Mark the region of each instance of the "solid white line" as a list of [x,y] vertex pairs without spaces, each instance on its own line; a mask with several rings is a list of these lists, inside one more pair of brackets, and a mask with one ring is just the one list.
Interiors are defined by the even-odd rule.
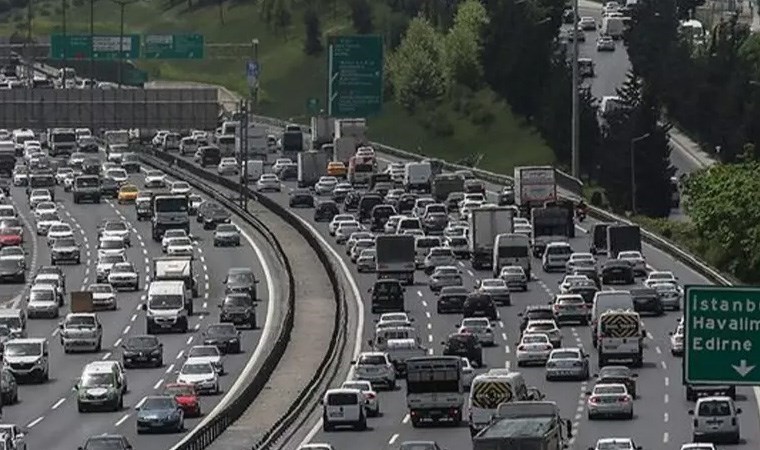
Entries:
[[65,402],[66,398],[64,397],[65,398],[60,398],[52,407],[53,410],[55,410],[59,407]]
[[[128,419],[130,415],[128,414],[126,414],[120,418],[115,424],[116,427],[120,426],[122,424]],[[138,406],[137,406],[138,408],[140,407]],[[144,399],[143,400],[144,402]]]
[[44,416],[41,416],[31,422],[25,427],[29,428],[32,428],[39,423],[44,419]]

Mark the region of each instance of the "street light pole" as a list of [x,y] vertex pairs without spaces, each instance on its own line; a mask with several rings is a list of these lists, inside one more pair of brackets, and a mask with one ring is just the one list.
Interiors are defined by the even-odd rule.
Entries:
[[124,40],[125,10],[127,5],[131,4],[136,2],[138,0],[110,0],[120,6],[120,23],[119,46],[119,55],[118,62],[119,60],[118,71],[118,88],[122,90],[123,77],[124,45]]
[[[67,30],[66,29],[66,20],[67,0],[61,0],[62,6],[62,33],[64,41],[66,41]],[[66,72],[67,62],[67,55],[68,51],[64,50],[63,55],[63,60],[62,83],[62,88],[66,89],[66,82],[67,76]]]
[[27,15],[28,15],[27,38],[26,42],[27,50],[27,79],[28,87],[31,89],[33,86],[34,58],[34,48],[32,40],[33,36],[32,34],[33,20],[32,0],[28,0]]
[[573,25],[572,32],[573,40],[572,63],[572,99],[571,140],[571,168],[572,176],[579,179],[580,175],[579,135],[579,69],[578,65],[579,51],[579,46],[577,32],[579,12],[579,0],[573,0]]
[[[95,88],[93,80],[95,79],[94,70],[94,59],[92,53],[92,47],[94,39],[94,4],[95,0],[90,0],[90,41],[89,70],[90,88],[93,89]],[[93,117],[93,123],[94,121],[94,115]]]
[[650,137],[651,133],[647,133],[638,137],[631,139],[630,146],[630,154],[631,174],[630,172],[631,180],[631,199],[632,203],[631,207],[633,216],[637,214],[636,199],[636,183],[635,160],[635,147],[637,143]]

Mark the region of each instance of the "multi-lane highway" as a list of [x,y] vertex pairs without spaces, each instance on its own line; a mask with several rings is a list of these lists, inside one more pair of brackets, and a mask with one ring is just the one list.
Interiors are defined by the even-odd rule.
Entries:
[[[629,421],[588,421],[585,412],[585,392],[593,386],[593,378],[587,382],[545,382],[543,368],[521,368],[528,383],[537,387],[561,408],[562,414],[573,422],[575,449],[593,446],[597,439],[607,437],[630,437],[646,449],[680,448],[680,444],[691,441],[691,421],[687,411],[694,405],[686,401],[681,379],[681,359],[670,354],[669,332],[674,330],[681,315],[674,311],[660,317],[643,317],[649,335],[646,342],[644,367],[637,370],[640,396],[635,402],[635,417]],[[393,448],[405,440],[436,440],[443,449],[470,449],[470,435],[466,425],[456,428],[412,428],[406,409],[404,381],[392,392],[380,392],[381,416],[369,420],[369,429],[363,432],[345,431],[323,432],[316,416],[312,422],[313,426],[302,429],[302,442],[330,442],[337,450]],[[500,318],[496,326],[497,346],[484,350],[486,368],[509,367],[516,369],[514,349],[519,336],[518,315],[526,305],[546,304],[557,291],[562,274],[547,274],[538,269],[527,293],[513,293],[513,306],[500,308]],[[425,284],[427,277],[420,271],[416,275],[417,284],[407,289],[406,303],[424,343],[438,355],[441,351],[440,342],[453,332],[461,316],[436,314],[436,297]],[[760,433],[756,426],[760,418],[755,391],[741,387],[738,391],[739,403],[744,412],[740,419],[743,442],[736,448],[745,449],[760,448]],[[704,284],[708,281],[670,256],[646,244],[644,252],[651,269],[672,271],[682,284]],[[344,259],[358,285],[358,291],[365,293],[375,280],[374,274],[360,274],[354,270],[342,247],[329,237],[326,224],[313,222],[313,210],[295,208],[294,213],[312,224]],[[586,326],[567,326],[562,328],[564,346],[581,346],[592,354],[591,367],[598,367],[590,340],[590,329]],[[594,223],[589,220],[578,225],[578,235],[570,241],[575,251],[586,251],[590,245],[585,231]],[[373,320],[377,318],[365,307],[364,327],[357,339],[364,343],[374,335]],[[488,277],[490,273],[473,271],[467,261],[460,262],[465,277],[464,286],[472,286],[476,279]],[[282,193],[265,194],[287,207],[288,193],[295,186],[285,182]],[[491,196],[499,186],[487,185]],[[540,267],[540,261],[533,260],[534,267]],[[396,158],[383,157],[386,163]]]
[[[56,197],[62,220],[72,225],[82,249],[82,265],[63,265],[68,291],[82,290],[95,281],[95,267],[97,259],[97,228],[105,218],[126,222],[132,231],[132,245],[127,251],[127,259],[136,266],[140,275],[140,292],[118,292],[118,310],[98,312],[104,327],[102,351],[96,353],[64,354],[59,341],[56,319],[29,319],[28,336],[47,338],[50,344],[50,380],[42,385],[20,385],[18,405],[5,405],[3,423],[15,423],[29,430],[26,439],[29,448],[78,448],[88,436],[106,433],[124,434],[135,448],[165,450],[181,439],[184,434],[137,435],[135,426],[136,408],[146,396],[162,393],[165,384],[174,382],[187,352],[191,347],[202,343],[202,333],[206,326],[219,322],[219,302],[225,293],[223,281],[228,269],[234,267],[251,267],[260,281],[258,288],[258,330],[242,330],[242,354],[226,355],[225,364],[226,375],[221,377],[222,394],[201,397],[201,409],[206,416],[224,396],[254,352],[265,325],[268,305],[272,300],[269,289],[271,277],[255,234],[238,222],[243,232],[242,246],[218,248],[213,246],[213,231],[205,230],[192,220],[191,231],[195,244],[199,296],[195,300],[195,314],[190,320],[190,331],[186,334],[161,334],[165,363],[158,369],[127,369],[129,391],[125,398],[124,409],[116,412],[77,413],[76,391],[72,391],[84,365],[93,360],[122,359],[121,345],[127,337],[146,333],[144,312],[139,310],[140,304],[145,302],[150,276],[152,258],[163,256],[160,244],[151,239],[150,222],[137,220],[134,205],[118,205],[113,199],[97,204],[74,204],[71,195],[58,186]],[[26,246],[37,261],[27,263],[31,268],[29,280],[37,266],[50,263],[50,254],[44,236],[34,236],[33,213],[29,208],[24,188],[12,188],[12,200],[21,216],[30,224],[25,233]],[[21,285],[0,287],[3,298],[10,298]],[[143,174],[133,174],[130,180],[139,186],[143,185]],[[202,419],[187,419],[185,425],[191,431]],[[62,316],[68,312],[68,305],[60,310]]]

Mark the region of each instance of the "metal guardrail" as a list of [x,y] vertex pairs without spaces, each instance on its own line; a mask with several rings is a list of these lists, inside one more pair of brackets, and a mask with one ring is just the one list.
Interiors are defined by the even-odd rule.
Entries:
[[[255,191],[248,189],[249,198],[258,202],[294,227],[309,243],[326,269],[332,286],[337,308],[331,337],[325,358],[321,362],[314,375],[283,415],[277,419],[273,427],[266,431],[253,446],[254,450],[271,448],[287,431],[317,393],[320,384],[325,380],[332,368],[341,363],[343,351],[347,341],[347,308],[345,296],[338,275],[339,271],[319,242],[295,215],[266,196],[259,196]],[[233,422],[238,419],[259,394],[275,369],[285,351],[293,326],[294,319],[295,297],[293,275],[288,264],[287,266],[291,289],[287,322],[287,333],[282,333],[278,339],[274,350],[270,353],[262,367],[241,394],[206,426],[199,429],[182,445],[174,448],[178,450],[200,450],[206,447],[224,431]],[[209,183],[217,184],[234,192],[240,192],[240,184],[205,170],[168,153],[145,149],[141,156],[145,162],[159,168],[177,178],[184,179],[203,191],[207,190],[213,193],[212,197],[234,211],[249,223],[253,222],[266,229],[254,216],[241,208],[221,193],[209,187]],[[275,239],[278,251],[282,252],[279,242]],[[267,229],[268,234],[274,239],[274,234]]]

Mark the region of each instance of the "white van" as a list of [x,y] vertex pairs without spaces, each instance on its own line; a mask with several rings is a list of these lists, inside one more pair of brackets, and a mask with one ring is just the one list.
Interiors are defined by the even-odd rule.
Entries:
[[528,392],[523,375],[519,372],[509,372],[507,373],[488,373],[477,375],[472,382],[468,403],[470,431],[472,436],[476,435],[481,430],[490,424],[500,404],[515,401],[527,400]]
[[411,192],[416,191],[420,191],[429,193],[431,191],[432,173],[432,169],[430,163],[414,162],[410,162],[405,165],[404,179],[403,184],[406,189]]
[[[615,310],[630,311],[634,311],[634,303],[632,295],[629,291],[619,290],[611,290],[609,291],[599,291],[595,293],[592,306],[591,317],[592,343],[595,348],[598,344],[597,339],[597,324],[599,316],[605,312]],[[642,330],[643,333],[643,325]]]
[[146,311],[146,329],[148,334],[154,334],[160,331],[178,331],[182,333],[186,333],[188,329],[188,309],[186,303],[193,300],[186,297],[185,285],[183,281],[153,281],[150,285],[146,304],[142,305],[142,309]]
[[328,390],[321,401],[323,408],[323,430],[326,432],[331,431],[337,426],[352,426],[355,430],[362,431],[366,429],[367,423],[365,412],[365,402],[364,395],[359,389],[346,389],[342,388]]
[[493,277],[498,278],[501,273],[501,269],[506,266],[517,266],[522,267],[529,281],[531,274],[531,261],[530,238],[524,234],[508,233],[497,235],[494,242]]
[[263,161],[257,160],[247,160],[247,177],[248,181],[258,181],[258,180],[264,172],[264,165]]
[[689,410],[689,415],[693,416],[692,426],[693,442],[700,442],[718,440],[725,440],[733,444],[740,444],[740,428],[737,416],[743,411],[739,408],[736,408],[733,398],[720,396],[721,397],[705,397],[698,399],[694,410]]

